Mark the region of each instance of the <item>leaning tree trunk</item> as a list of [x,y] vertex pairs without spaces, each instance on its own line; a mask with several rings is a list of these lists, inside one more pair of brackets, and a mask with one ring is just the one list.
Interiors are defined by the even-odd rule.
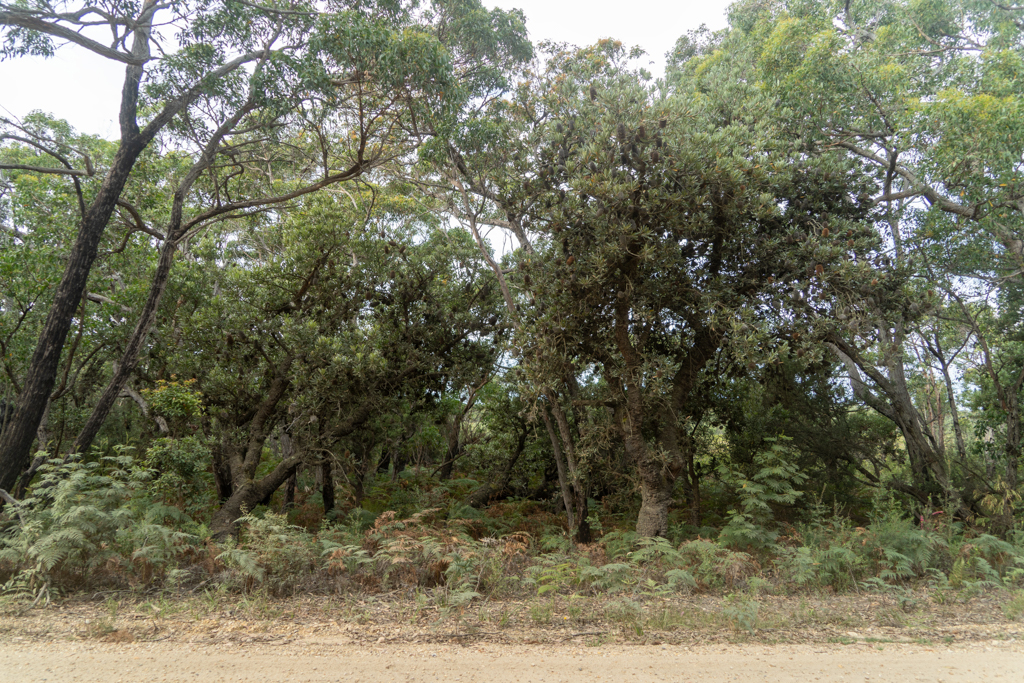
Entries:
[[301,461],[299,454],[283,461],[270,473],[257,481],[249,480],[239,486],[214,514],[211,523],[211,536],[221,541],[236,531],[238,519],[246,512],[251,510],[280,487],[287,480],[293,476]]
[[76,439],[72,452],[83,453],[88,450],[117,399],[121,394],[137,364],[144,343],[156,319],[160,304],[167,287],[178,243],[185,236],[184,209],[185,201],[195,182],[214,162],[218,148],[224,138],[253,107],[253,99],[251,95],[234,114],[218,127],[198,159],[190,168],[178,186],[173,196],[170,221],[165,231],[165,237],[147,299],[132,335],[108,384]]
[[0,488],[12,489],[21,472],[31,459],[31,448],[55,382],[64,345],[77,309],[85,293],[91,267],[97,255],[100,240],[135,161],[146,145],[137,134],[129,133],[123,140],[109,173],[98,194],[81,221],[77,237],[38,340],[16,406],[15,412],[0,440]]
[[55,382],[64,345],[77,308],[85,293],[91,267],[97,255],[100,241],[137,159],[160,130],[199,94],[197,89],[169,103],[140,131],[137,120],[139,90],[145,63],[149,59],[153,12],[153,4],[147,4],[134,27],[131,52],[135,62],[126,67],[119,116],[121,139],[107,175],[90,205],[83,209],[77,237],[40,334],[16,406],[14,417],[0,438],[0,488],[11,489],[30,459],[32,443]]
[[493,480],[487,482],[468,495],[464,502],[467,506],[476,507],[483,506],[495,497],[503,494],[508,490],[511,480],[515,465],[525,449],[528,432],[526,426],[522,425],[516,447],[512,454],[507,458],[498,474]]
[[[846,367],[854,396],[891,421],[899,428],[904,439],[911,467],[912,485],[901,487],[925,506],[941,503],[943,496],[952,500],[961,516],[969,516],[971,512],[964,502],[962,493],[954,489],[949,479],[944,455],[940,453],[910,395],[901,363],[893,352],[887,364],[888,376],[884,375],[875,367],[863,359],[857,349],[840,338],[832,337],[829,344]],[[880,394],[871,390],[862,377],[861,370],[871,379]]]
[[264,399],[259,405],[249,424],[249,431],[243,448],[227,448],[223,453],[231,478],[231,494],[215,513],[211,522],[211,530],[214,538],[223,538],[234,532],[237,519],[243,514],[243,510],[251,510],[273,492],[294,473],[301,461],[297,451],[284,459],[271,473],[256,481],[256,472],[261,461],[264,445],[269,434],[269,425],[278,405],[290,386],[289,372],[294,358],[290,356],[285,358],[278,368]]

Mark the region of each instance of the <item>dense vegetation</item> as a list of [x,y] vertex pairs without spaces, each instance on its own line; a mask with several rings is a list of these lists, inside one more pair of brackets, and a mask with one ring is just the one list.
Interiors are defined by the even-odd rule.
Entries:
[[[895,591],[916,578],[946,592],[1024,581],[1021,394],[1024,383],[1024,9],[982,0],[741,0],[731,7],[729,29],[680,37],[662,80],[633,65],[640,54],[610,40],[584,48],[527,42],[522,13],[484,9],[476,0],[291,2],[51,3],[0,3],[4,58],[50,53],[64,39],[127,65],[119,141],[99,140],[42,113],[0,122],[0,530],[0,579],[7,593],[41,595],[96,583],[170,587],[219,580],[240,588],[370,590],[397,585],[444,586],[451,601],[519,589],[673,591],[747,584]],[[115,33],[112,48],[88,38],[93,16]]]

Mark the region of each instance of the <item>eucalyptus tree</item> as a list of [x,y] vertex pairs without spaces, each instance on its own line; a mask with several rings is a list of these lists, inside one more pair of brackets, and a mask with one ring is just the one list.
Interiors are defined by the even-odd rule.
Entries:
[[[0,160],[10,168],[0,178],[0,291],[3,297],[0,315],[0,351],[3,367],[0,390],[5,399],[16,399],[29,366],[33,344],[42,328],[68,252],[76,237],[75,220],[79,208],[73,185],[57,174],[49,173],[56,155],[68,160],[85,154],[97,168],[107,164],[116,147],[108,141],[77,134],[66,124],[35,113],[20,123],[8,121],[4,144],[0,145]],[[54,416],[53,430],[44,416],[37,431],[40,447],[60,449],[62,440],[72,439],[97,382],[103,382],[102,370],[112,351],[130,331],[129,316],[144,300],[151,249],[148,235],[127,230],[122,233],[112,231],[103,237],[90,283],[76,311],[74,332],[61,361],[60,371],[43,414]],[[140,162],[149,172],[167,173],[169,164],[145,154]]]
[[[870,276],[863,254],[878,244],[873,231],[864,226],[855,169],[835,161],[823,165],[801,153],[775,124],[772,102],[751,89],[735,96],[744,74],[723,68],[716,82],[667,93],[624,65],[629,56],[619,44],[609,41],[584,50],[555,50],[545,69],[497,108],[512,123],[507,168],[489,171],[498,147],[479,137],[455,158],[463,186],[504,215],[479,213],[476,219],[515,227],[531,245],[516,255],[518,266],[507,278],[522,298],[511,306],[520,320],[514,342],[532,384],[543,391],[556,377],[592,375],[601,378],[602,398],[572,404],[597,406],[612,413],[611,423],[639,480],[642,501],[636,530],[645,535],[664,535],[676,480],[684,476],[699,510],[699,482],[694,466],[691,433],[710,405],[707,393],[723,375],[746,373],[791,353],[818,359],[824,353],[820,339],[839,300]],[[587,420],[577,420],[577,429],[586,430]]]
[[[940,441],[930,434],[922,407],[915,404],[906,374],[920,317],[939,311],[933,285],[943,285],[953,306],[944,315],[961,307],[960,319],[969,324],[970,316],[958,301],[971,298],[970,278],[997,283],[1019,278],[1021,266],[1024,142],[1024,99],[1019,74],[1024,58],[1023,9],[1013,4],[967,0],[858,2],[794,2],[739,2],[730,10],[730,30],[719,38],[718,50],[756,66],[754,77],[759,87],[777,99],[780,121],[814,155],[844,154],[862,165],[874,178],[869,200],[878,208],[878,225],[887,232],[887,248],[876,263],[880,271],[898,270],[896,279],[917,278],[917,285],[902,291],[890,312],[870,316],[873,333],[859,341],[837,336],[832,341],[849,369],[851,382],[861,399],[900,425],[915,469],[912,495],[923,501],[938,491],[957,500],[960,496]],[[1002,403],[1007,406],[1008,435],[1019,431],[1019,410],[1012,409],[1021,383],[1008,380]],[[1007,480],[1014,480],[1020,456],[1019,439],[1009,439],[1005,461]]]
[[[16,415],[0,439],[0,486],[9,486],[26,462],[44,404],[51,391],[73,314],[85,289],[99,241],[118,206],[141,228],[149,228],[163,244],[150,295],[115,374],[76,444],[87,448],[128,377],[156,314],[177,245],[211,222],[244,216],[356,177],[384,161],[409,153],[401,142],[431,128],[469,94],[454,67],[460,64],[444,41],[469,40],[465,52],[491,59],[491,69],[499,69],[501,56],[525,43],[521,14],[482,10],[478,2],[436,2],[423,12],[415,2],[331,2],[325,8],[304,1],[271,6],[234,1],[213,2],[174,1],[163,3],[53,6],[49,3],[0,3],[4,58],[53,54],[57,41],[69,41],[127,66],[120,110],[121,138],[108,168],[64,168],[53,163],[50,169],[67,174],[81,195],[77,238],[20,393]],[[123,193],[138,156],[161,134],[169,144],[191,150],[193,165],[173,181],[175,189],[156,229]],[[115,39],[110,47],[91,36],[100,28],[112,30]],[[95,177],[95,190],[81,189],[82,179]]]

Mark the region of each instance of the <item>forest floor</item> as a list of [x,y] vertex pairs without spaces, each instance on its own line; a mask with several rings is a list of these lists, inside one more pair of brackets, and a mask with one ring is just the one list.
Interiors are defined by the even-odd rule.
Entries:
[[899,599],[874,594],[734,597],[701,596],[635,599],[603,596],[476,602],[461,608],[436,606],[421,594],[331,597],[276,598],[219,594],[200,598],[114,594],[72,599],[31,609],[11,603],[0,604],[0,683],[11,681],[342,681],[346,683],[388,681],[589,681],[876,681],[967,681],[1024,679],[1024,625],[1014,595],[1001,590],[968,599],[938,603],[926,593],[904,595]]

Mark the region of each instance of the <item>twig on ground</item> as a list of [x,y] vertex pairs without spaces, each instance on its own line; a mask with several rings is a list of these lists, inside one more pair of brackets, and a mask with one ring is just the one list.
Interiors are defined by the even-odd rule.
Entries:
[[582,636],[595,635],[602,635],[607,633],[607,631],[590,631],[586,632],[582,632],[571,634],[562,638],[563,641]]

